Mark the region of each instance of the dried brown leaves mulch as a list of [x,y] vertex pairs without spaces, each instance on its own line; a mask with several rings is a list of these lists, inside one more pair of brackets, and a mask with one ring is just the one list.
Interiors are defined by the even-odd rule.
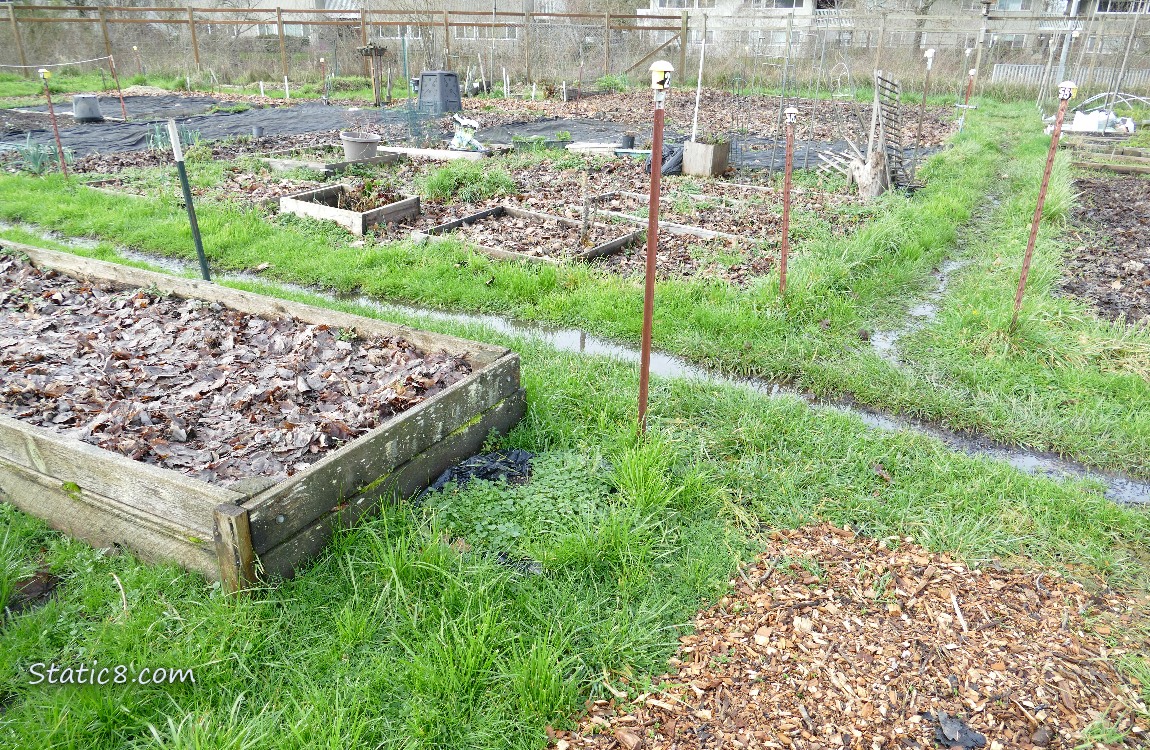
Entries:
[[[652,102],[649,90],[591,96],[566,102],[557,99],[499,102],[500,111],[488,111],[493,101],[485,99],[463,99],[464,109],[484,127],[504,125],[547,117],[597,119],[630,125],[645,132],[650,129]],[[748,96],[715,89],[703,89],[700,104],[699,131],[708,135],[729,134],[740,130],[751,136],[782,136],[786,130],[779,126],[779,98],[775,96]],[[870,119],[869,103],[841,100],[787,99],[787,107],[794,103],[801,111],[797,132],[800,138],[807,139],[813,123],[813,140],[827,141],[850,137],[857,142],[864,138]],[[953,109],[948,107],[927,107],[923,123],[923,146],[940,147],[956,128]],[[666,119],[669,129],[690,133],[695,103],[694,92],[673,91],[666,104]],[[917,126],[918,107],[904,107],[903,120],[912,135]]]
[[504,250],[535,258],[565,259],[632,233],[638,228],[626,225],[612,226],[589,225],[587,238],[583,239],[581,227],[572,227],[552,219],[543,219],[505,215],[482,219],[456,230],[458,234],[482,246]]
[[0,412],[65,433],[103,448],[212,482],[224,482],[254,475],[277,479],[291,475],[335,449],[465,377],[471,369],[465,360],[445,353],[429,354],[398,337],[345,340],[337,330],[288,318],[270,320],[199,301],[163,296],[151,290],[121,290],[86,283],[51,271],[44,272],[9,254],[0,258]]
[[1087,619],[1100,614],[1128,633],[1140,603],[1108,590],[1092,597],[1082,586],[1051,573],[993,568],[976,570],[906,541],[893,548],[825,524],[789,532],[776,532],[763,555],[731,581],[732,593],[698,616],[657,691],[632,700],[621,690],[613,701],[593,701],[577,732],[552,733],[557,748],[684,748],[945,748],[953,741],[935,742],[941,717],[948,727],[955,719],[985,737],[986,748],[1071,748],[1091,721],[1105,720],[1128,734],[1128,748],[1150,745],[1145,713],[1135,688],[1115,671],[1110,661],[1129,652],[1145,652],[1146,641],[1110,648],[1098,633],[1110,633],[1110,626],[1087,627]]
[[1080,198],[1074,215],[1076,246],[1065,259],[1061,287],[1064,292],[1090,302],[1103,317],[1112,320],[1123,318],[1128,322],[1150,324],[1150,179],[1135,177],[1079,178],[1076,185]]

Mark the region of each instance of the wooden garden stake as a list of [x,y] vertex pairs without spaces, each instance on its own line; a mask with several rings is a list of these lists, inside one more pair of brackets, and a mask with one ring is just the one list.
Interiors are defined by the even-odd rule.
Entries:
[[42,68],[37,71],[43,81],[50,119],[54,135],[60,167],[63,175],[68,177],[65,155],[61,142],[58,125],[50,92],[49,83],[51,72],[46,69]]
[[1056,155],[1063,122],[1069,101],[1075,94],[1077,87],[1073,81],[1064,81],[1059,86],[1060,103],[1053,128],[1050,146],[1036,206],[1032,221],[1030,234],[1024,256],[1020,278],[1015,298],[1010,330],[1015,331],[1020,309],[1024,295],[1033,253],[1040,224],[1049,182]]
[[638,410],[639,434],[645,433],[651,358],[658,222],[662,161],[662,152],[665,111],[665,99],[670,86],[670,76],[674,69],[668,61],[655,61],[650,67],[652,87],[654,94],[654,116],[648,225],[646,243],[646,268],[640,368],[639,403]]
[[128,122],[128,117],[125,103],[115,64],[114,57],[109,56],[110,71],[116,86],[118,97],[121,105],[122,115],[125,122]]
[[791,195],[791,185],[795,126],[799,110],[794,107],[790,107],[785,110],[786,122],[786,142],[784,176],[781,250],[780,261],[780,295],[785,294],[787,267],[789,247],[789,226]]

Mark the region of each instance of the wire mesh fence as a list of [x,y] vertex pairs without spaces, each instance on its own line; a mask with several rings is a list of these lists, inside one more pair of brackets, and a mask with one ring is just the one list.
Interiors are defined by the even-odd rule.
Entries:
[[[465,80],[532,86],[542,95],[614,82],[614,77],[644,78],[648,62],[660,56],[676,63],[678,81],[694,81],[703,44],[707,43],[705,82],[726,88],[849,91],[868,85],[876,68],[899,80],[905,91],[921,91],[925,74],[924,50],[935,49],[932,91],[961,93],[969,68],[979,65],[979,92],[1015,97],[1053,97],[1059,79],[1074,78],[1087,95],[1116,87],[1133,93],[1150,94],[1150,14],[1098,13],[1088,16],[1007,14],[984,19],[979,12],[947,16],[812,10],[733,17],[699,10],[618,15],[422,10],[309,11],[271,8],[176,8],[148,9],[7,5],[0,12],[0,66],[30,66],[114,55],[121,74],[167,76],[221,84],[318,80],[321,68],[336,76],[365,75],[367,65],[357,49],[370,42],[388,47],[388,74],[397,80],[425,69],[453,68]],[[77,70],[99,70],[105,62],[78,64]]]

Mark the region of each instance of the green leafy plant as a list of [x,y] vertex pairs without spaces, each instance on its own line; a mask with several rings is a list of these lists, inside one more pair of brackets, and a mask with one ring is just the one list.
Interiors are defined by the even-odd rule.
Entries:
[[[171,148],[171,143],[167,127],[164,123],[153,123],[147,132],[146,139],[149,150],[167,150]],[[181,145],[185,147],[193,146],[200,143],[202,139],[200,132],[177,124],[177,131]]]
[[607,91],[616,92],[626,91],[629,85],[628,81],[625,75],[605,75],[596,80],[596,85],[599,89]]
[[188,147],[184,153],[185,159],[187,163],[200,163],[207,162],[212,160],[212,150],[210,146],[202,143],[197,143]]
[[568,131],[564,130],[556,132],[553,136],[553,140],[564,142],[572,141],[572,134]]
[[459,160],[437,169],[418,181],[417,186],[422,196],[429,200],[476,202],[513,193],[516,189],[516,184],[508,172],[501,167],[492,168],[479,162]]
[[[31,133],[29,133],[24,145],[16,147],[15,151],[20,157],[21,168],[36,175],[40,175],[52,170],[58,163],[58,155],[56,149],[51,144],[41,144],[33,143]],[[74,162],[74,153],[69,149],[63,149],[65,163],[69,165]]]

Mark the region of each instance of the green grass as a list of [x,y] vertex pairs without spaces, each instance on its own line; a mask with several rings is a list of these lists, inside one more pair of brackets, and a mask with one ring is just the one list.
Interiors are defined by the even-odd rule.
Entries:
[[[632,366],[564,353],[477,327],[399,318],[404,322],[512,346],[521,353],[530,411],[503,445],[542,451],[535,481],[523,488],[481,483],[433,497],[421,507],[401,506],[338,537],[319,562],[292,581],[231,602],[193,575],[94,551],[3,505],[0,520],[9,535],[0,553],[8,566],[44,565],[64,579],[57,600],[6,622],[0,632],[0,685],[4,685],[0,743],[11,747],[412,747],[545,747],[544,726],[563,726],[607,673],[635,680],[660,672],[697,607],[720,594],[736,562],[754,552],[759,531],[827,519],[879,537],[896,533],[974,561],[1003,557],[1097,572],[1114,586],[1130,585],[1144,575],[1149,517],[1109,504],[1091,486],[1029,477],[1000,464],[953,454],[926,437],[870,432],[855,418],[737,389],[656,378],[652,390],[651,441],[636,445],[633,418],[637,374]],[[196,669],[194,686],[79,688],[28,685],[32,662],[77,664],[94,660]],[[499,552],[538,560],[543,574],[526,574],[496,561]],[[880,461],[895,478],[889,485],[869,468]]]
[[[820,217],[796,217],[797,246],[790,267],[787,300],[779,300],[776,276],[765,277],[744,291],[714,281],[660,281],[655,318],[656,346],[730,373],[787,381],[826,397],[840,396],[1006,442],[1059,452],[1098,466],[1150,476],[1150,384],[1136,373],[1148,337],[1099,324],[1080,305],[1050,297],[1059,232],[1071,198],[1065,169],[1056,172],[1022,326],[1013,336],[1003,330],[1047,143],[1030,109],[986,102],[950,151],[930,158],[921,169],[928,185],[911,199],[892,194],[862,212],[862,227],[846,239],[832,237]],[[269,223],[255,209],[201,202],[199,213],[208,253],[219,268],[242,269],[269,262],[269,278],[439,307],[498,313],[585,329],[627,341],[639,339],[642,297],[639,278],[623,279],[582,266],[549,268],[493,261],[449,240],[433,253],[407,242],[375,242],[354,249],[349,235],[317,222],[278,217]],[[183,212],[173,200],[124,199],[79,188],[58,178],[7,177],[0,179],[0,219],[29,222],[70,234],[103,238],[146,251],[190,258],[190,237]],[[899,369],[874,354],[857,332],[894,325],[930,282],[930,270],[954,254],[959,230],[993,189],[1008,201],[966,233],[966,253],[985,247],[977,268],[958,278],[939,322],[901,343],[911,366]],[[478,168],[463,161],[433,174],[424,186],[428,195],[497,194],[510,188],[498,160]],[[515,155],[505,162],[510,166],[541,156]]]

